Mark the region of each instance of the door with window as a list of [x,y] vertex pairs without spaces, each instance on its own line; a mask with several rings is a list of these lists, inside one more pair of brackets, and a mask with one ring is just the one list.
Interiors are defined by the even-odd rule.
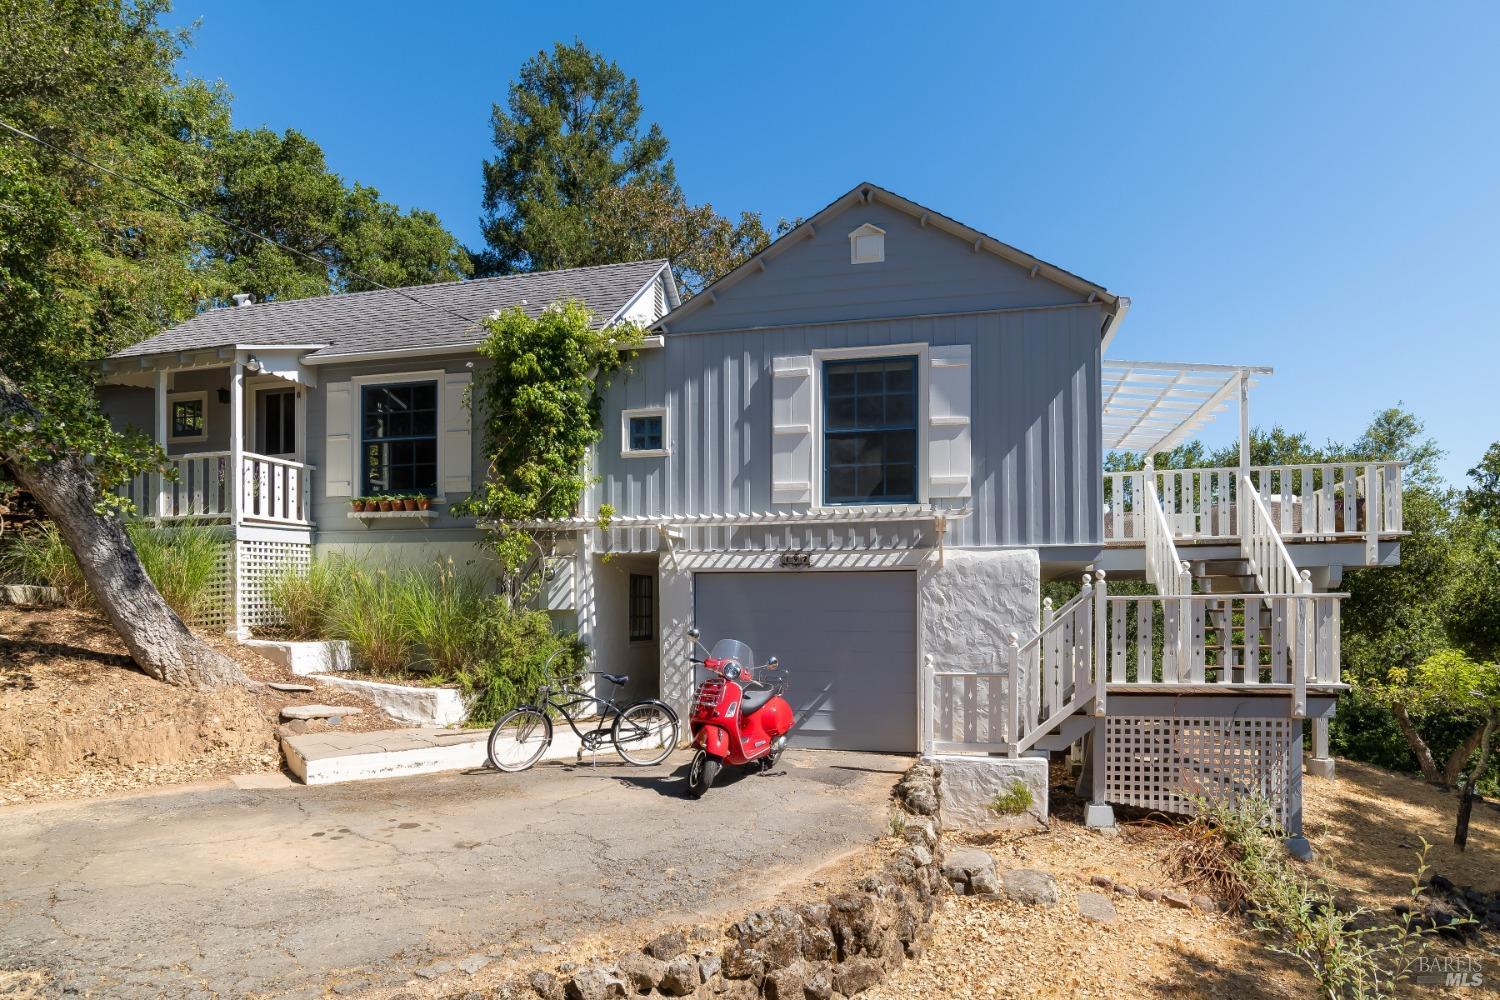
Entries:
[[296,389],[263,389],[255,394],[255,439],[252,450],[263,455],[297,461],[296,424]]

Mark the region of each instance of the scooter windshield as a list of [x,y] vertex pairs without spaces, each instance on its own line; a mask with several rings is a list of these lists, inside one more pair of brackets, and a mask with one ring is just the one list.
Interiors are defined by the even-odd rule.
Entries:
[[722,661],[726,663],[733,662],[737,664],[745,675],[752,676],[756,665],[751,648],[742,641],[730,639],[721,639],[715,644],[710,653],[711,658]]

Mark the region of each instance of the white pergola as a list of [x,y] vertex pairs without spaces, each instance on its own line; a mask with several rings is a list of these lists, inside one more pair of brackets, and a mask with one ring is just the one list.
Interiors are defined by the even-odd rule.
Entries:
[[1143,452],[1147,459],[1180,443],[1229,408],[1231,399],[1238,397],[1240,424],[1240,466],[1248,467],[1249,447],[1248,390],[1274,371],[1268,367],[1112,360],[1105,360],[1101,369],[1104,449]]

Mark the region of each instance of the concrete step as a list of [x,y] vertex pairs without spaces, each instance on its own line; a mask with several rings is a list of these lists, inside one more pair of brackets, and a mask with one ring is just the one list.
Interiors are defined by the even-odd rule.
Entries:
[[[283,737],[281,744],[288,769],[305,784],[316,785],[468,769],[486,766],[488,729],[454,730],[432,727],[362,732],[323,732]],[[564,724],[541,760],[576,759],[580,744],[579,739]]]

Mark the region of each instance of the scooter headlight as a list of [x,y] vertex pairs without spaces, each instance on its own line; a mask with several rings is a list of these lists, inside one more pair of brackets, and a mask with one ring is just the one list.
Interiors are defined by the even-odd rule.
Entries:
[[734,663],[730,663],[725,667],[723,672],[725,677],[730,680],[737,680],[741,674],[741,670],[738,664]]

